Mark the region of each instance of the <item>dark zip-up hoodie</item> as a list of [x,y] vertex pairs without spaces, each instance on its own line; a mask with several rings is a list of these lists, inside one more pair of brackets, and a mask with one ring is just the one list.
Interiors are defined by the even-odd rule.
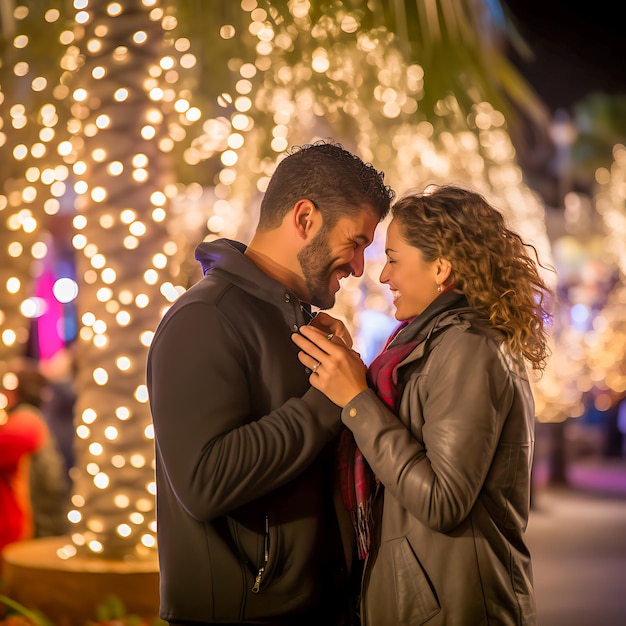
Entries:
[[331,607],[335,601],[328,595],[346,566],[334,510],[329,449],[340,428],[340,409],[308,384],[308,373],[297,358],[298,350],[289,336],[305,322],[298,298],[244,256],[245,245],[224,239],[198,246],[195,257],[201,263],[205,276],[170,307],[157,329],[148,355],[147,381],[155,433],[158,541],[161,573],[161,618],[168,621],[280,623],[279,618],[304,614],[320,604]]

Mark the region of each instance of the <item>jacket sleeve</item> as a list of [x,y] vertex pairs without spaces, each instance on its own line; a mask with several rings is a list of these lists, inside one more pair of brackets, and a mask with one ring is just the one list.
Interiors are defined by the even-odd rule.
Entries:
[[[404,391],[403,405],[410,407],[408,412],[419,411],[423,420],[422,439],[417,438],[378,398],[373,390],[364,391],[342,410],[342,420],[353,432],[356,442],[375,473],[388,491],[415,517],[431,528],[444,532],[452,530],[468,515],[477,498],[491,465],[505,420],[513,401],[514,389],[510,374],[493,342],[484,336],[453,330],[430,354],[431,362],[427,370],[411,377]],[[409,418],[412,424],[417,416],[411,414]]]
[[167,321],[165,331],[157,332],[148,356],[147,378],[159,466],[179,502],[192,517],[206,521],[225,514],[287,483],[307,468],[341,427],[340,409],[315,389],[309,389],[302,398],[293,398],[257,420],[254,408],[255,397],[251,397],[249,378],[237,335],[218,309],[201,303],[190,303],[177,310]]

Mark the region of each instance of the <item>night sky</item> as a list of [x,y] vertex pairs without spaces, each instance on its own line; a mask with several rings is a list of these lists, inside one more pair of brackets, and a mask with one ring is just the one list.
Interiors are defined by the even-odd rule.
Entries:
[[553,112],[561,108],[569,108],[589,94],[595,92],[626,95],[626,27],[617,12],[619,4],[605,1],[585,2],[550,0],[503,0],[515,18],[518,30],[534,52],[535,60],[527,61],[512,53],[511,58]]

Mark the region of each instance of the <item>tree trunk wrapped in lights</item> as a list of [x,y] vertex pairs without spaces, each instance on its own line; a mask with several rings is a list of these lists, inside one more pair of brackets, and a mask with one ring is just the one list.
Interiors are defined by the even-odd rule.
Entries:
[[57,13],[43,15],[5,0],[2,5],[2,56],[0,64],[0,159],[2,175],[0,179],[0,362],[26,354],[31,335],[31,319],[42,314],[44,304],[35,298],[35,277],[42,269],[41,261],[48,251],[47,221],[60,210],[59,198],[64,194],[67,169],[56,149],[65,119],[63,107],[57,101],[62,92],[55,91],[64,72],[59,66],[51,67],[51,49],[60,57],[66,47],[58,40],[62,29],[56,21]]
[[82,63],[73,85],[75,170],[81,194],[77,197],[74,244],[77,249],[77,273],[81,286],[77,304],[81,326],[77,355],[77,463],[71,521],[75,522],[72,542],[90,552],[110,557],[140,558],[155,553],[153,441],[144,380],[147,347],[164,307],[177,293],[168,278],[168,255],[172,255],[172,243],[162,220],[167,199],[163,191],[172,180],[171,156],[159,148],[159,141],[167,135],[167,116],[155,102],[153,90],[161,88],[164,42],[160,11],[135,0],[116,6],[98,2],[76,19],[85,21],[81,47]]

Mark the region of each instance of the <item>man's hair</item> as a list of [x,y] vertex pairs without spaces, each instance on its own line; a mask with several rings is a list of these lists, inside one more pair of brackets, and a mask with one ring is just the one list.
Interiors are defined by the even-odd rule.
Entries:
[[259,231],[267,231],[279,227],[284,217],[294,206],[298,200],[305,199],[311,200],[322,214],[325,228],[331,228],[341,216],[358,214],[366,204],[371,207],[381,221],[388,214],[395,192],[383,182],[384,174],[345,149],[339,143],[321,140],[311,144],[293,147],[278,165],[270,181],[261,203],[258,227]]

